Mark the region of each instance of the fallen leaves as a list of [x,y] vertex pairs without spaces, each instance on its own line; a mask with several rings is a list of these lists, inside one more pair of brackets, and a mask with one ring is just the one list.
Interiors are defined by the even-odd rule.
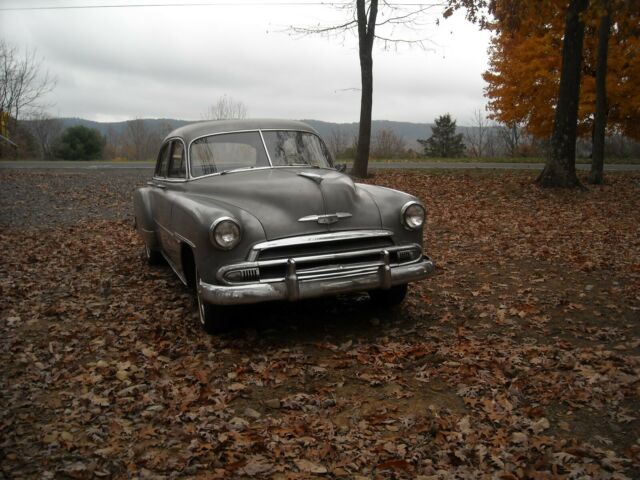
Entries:
[[[90,184],[66,191],[69,174],[39,183],[38,193],[74,204],[68,209],[20,213],[6,197],[1,210],[0,247],[7,253],[0,265],[0,443],[2,476],[15,477],[127,478],[134,477],[279,478],[505,478],[634,478],[640,474],[640,405],[640,347],[638,317],[640,310],[640,228],[633,212],[639,211],[640,184],[636,175],[612,177],[611,184],[584,194],[540,191],[518,175],[416,174],[387,172],[374,181],[417,194],[430,207],[425,247],[438,263],[438,275],[411,288],[404,306],[392,312],[376,311],[365,298],[356,296],[302,304],[267,305],[246,311],[235,333],[211,338],[199,330],[191,297],[168,268],[149,268],[140,261],[140,242],[130,226],[130,192],[135,184],[118,175],[108,178],[77,177],[77,182],[96,182],[96,196],[89,196]],[[0,173],[12,193],[24,174]]]

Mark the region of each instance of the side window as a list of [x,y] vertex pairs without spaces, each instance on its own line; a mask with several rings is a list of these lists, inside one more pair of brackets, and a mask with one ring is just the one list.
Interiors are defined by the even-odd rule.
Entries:
[[184,179],[186,175],[186,170],[184,150],[184,146],[182,142],[178,140],[172,141],[171,158],[168,177],[173,178],[177,178]]
[[167,170],[169,162],[170,143],[166,143],[162,148],[159,154],[155,170],[154,176],[159,177],[167,177]]

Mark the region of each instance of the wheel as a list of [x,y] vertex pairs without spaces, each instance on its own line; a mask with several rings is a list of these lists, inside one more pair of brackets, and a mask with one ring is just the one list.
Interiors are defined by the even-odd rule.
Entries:
[[159,251],[153,250],[145,243],[144,248],[144,257],[147,264],[152,265],[156,265],[160,264],[163,260],[162,254]]
[[382,307],[391,307],[399,305],[405,298],[407,291],[407,284],[400,284],[402,285],[397,285],[385,290],[373,290],[368,292],[371,299],[372,303]]
[[[199,320],[202,327],[208,334],[213,334],[222,333],[229,330],[231,325],[230,318],[230,314],[229,310],[231,307],[216,305],[212,305],[205,302],[202,298],[200,290],[196,284],[196,294]],[[199,277],[196,269],[196,278],[199,284]]]

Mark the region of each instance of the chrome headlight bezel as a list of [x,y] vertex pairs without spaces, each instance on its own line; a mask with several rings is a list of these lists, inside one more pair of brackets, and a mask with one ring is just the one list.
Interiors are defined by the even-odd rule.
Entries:
[[[209,235],[211,243],[218,249],[228,251],[236,247],[240,242],[242,238],[242,229],[239,222],[235,219],[226,215],[215,220],[212,224],[209,230]],[[221,229],[226,227],[229,226],[236,232],[232,242],[226,242],[222,237]]]
[[[415,201],[410,201],[405,203],[401,209],[400,217],[401,219],[401,223],[405,229],[413,231],[420,229],[423,227],[426,220],[426,210],[424,206],[419,202]],[[414,222],[409,222],[408,217],[413,214],[411,213],[414,208],[418,208],[422,211],[421,220],[419,224]]]

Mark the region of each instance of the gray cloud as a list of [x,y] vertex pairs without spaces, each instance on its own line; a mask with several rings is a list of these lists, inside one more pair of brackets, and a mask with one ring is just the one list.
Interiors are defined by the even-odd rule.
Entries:
[[[341,41],[315,37],[296,38],[281,32],[283,25],[308,24],[338,15],[325,7],[263,7],[160,8],[19,12],[0,12],[0,27],[4,39],[22,48],[36,48],[51,72],[59,77],[52,99],[57,114],[103,120],[118,120],[139,117],[167,117],[196,119],[221,95],[228,95],[247,104],[250,115],[292,118],[312,118],[329,121],[352,122],[359,118],[360,77],[355,39],[348,35]],[[470,118],[473,110],[483,105],[481,72],[485,69],[488,35],[461,19],[449,19],[445,26],[426,32],[438,46],[431,50],[376,51],[374,55],[374,118],[411,121],[432,121],[435,116],[448,111],[461,120]]]

